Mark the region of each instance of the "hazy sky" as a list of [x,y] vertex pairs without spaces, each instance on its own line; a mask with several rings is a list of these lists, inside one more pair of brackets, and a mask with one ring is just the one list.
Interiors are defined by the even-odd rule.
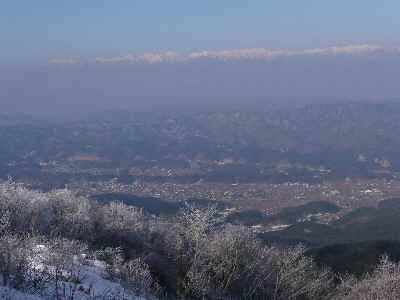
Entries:
[[136,110],[223,109],[258,109],[271,102],[334,101],[399,99],[400,94],[400,0],[301,0],[204,0],[200,1],[152,0],[41,0],[37,1],[17,0],[1,0],[0,5],[0,102],[2,112],[76,112],[119,108]]
[[52,57],[73,56],[83,57],[117,55],[121,55],[132,52],[143,52],[173,50],[178,51],[215,50],[237,48],[295,48],[328,46],[346,43],[397,43],[400,35],[400,0],[337,0],[333,1],[313,0],[298,1],[294,0],[204,0],[200,1],[172,0],[116,0],[43,0],[37,1],[15,0],[2,0],[0,4],[0,58],[1,62],[45,60]]

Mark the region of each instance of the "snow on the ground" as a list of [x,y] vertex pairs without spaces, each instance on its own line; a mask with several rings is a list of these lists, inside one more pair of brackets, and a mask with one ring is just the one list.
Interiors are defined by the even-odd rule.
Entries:
[[0,299],[9,300],[42,300],[43,298],[18,291],[17,290],[5,287],[0,287]]
[[[106,299],[113,300],[146,300],[146,298],[137,296],[126,289],[118,282],[108,279],[106,269],[107,265],[105,262],[95,259],[87,259],[84,264],[80,264],[75,272],[79,273],[80,282],[75,284],[70,282],[61,281],[58,285],[58,294],[66,290],[67,297],[64,299],[83,300]],[[36,292],[34,296],[33,293],[20,291],[6,287],[0,287],[0,300],[41,300],[54,299],[56,292],[56,286],[54,282],[49,282],[40,292]],[[43,245],[37,245],[36,248],[37,251],[31,263],[31,268],[39,272],[45,270],[52,272],[54,268],[44,263],[46,254],[48,253],[48,249]]]
[[[20,291],[10,288],[4,287],[0,287],[0,299],[3,300],[43,300],[54,299],[44,296],[40,296],[29,294],[28,292],[24,292]],[[92,300],[97,299],[130,300],[146,300],[145,298],[124,294],[122,295],[116,295],[112,296],[111,294],[109,298],[106,297],[98,296],[98,298],[79,295],[77,295],[72,299],[77,300],[85,300],[90,299]]]

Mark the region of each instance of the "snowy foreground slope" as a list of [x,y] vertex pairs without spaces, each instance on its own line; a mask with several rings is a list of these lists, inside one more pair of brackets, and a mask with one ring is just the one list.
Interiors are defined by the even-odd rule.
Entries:
[[[0,299],[15,300],[42,300],[46,299],[91,300],[99,299],[110,300],[154,300],[154,297],[146,296],[137,296],[133,292],[126,288],[117,280],[111,279],[107,271],[107,264],[103,261],[96,259],[88,258],[83,254],[79,257],[75,257],[75,264],[71,265],[65,265],[65,268],[60,270],[60,265],[53,265],[49,264],[51,254],[45,245],[38,245],[35,247],[36,253],[29,263],[30,272],[31,276],[30,281],[37,282],[43,281],[45,284],[38,286],[31,286],[18,289],[0,286]],[[3,283],[3,278],[0,277],[0,282]],[[45,281],[46,277],[53,279]],[[56,273],[61,276],[55,276]]]

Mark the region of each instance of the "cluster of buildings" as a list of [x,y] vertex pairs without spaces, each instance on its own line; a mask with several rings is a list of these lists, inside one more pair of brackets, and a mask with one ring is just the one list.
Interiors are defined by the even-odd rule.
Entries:
[[244,184],[240,183],[232,184],[199,182],[194,184],[174,183],[159,183],[135,181],[129,184],[122,183],[116,179],[108,181],[84,182],[80,181],[69,185],[70,188],[87,195],[106,193],[125,193],[139,196],[160,198],[167,201],[180,201],[190,199],[203,199],[226,202],[241,209],[256,209],[272,215],[285,207],[301,205],[311,201],[326,201],[334,203],[341,207],[349,209],[366,206],[375,206],[383,199],[400,196],[400,181],[394,180],[345,180],[334,182],[313,184],[307,183],[288,183],[276,184],[258,183]]

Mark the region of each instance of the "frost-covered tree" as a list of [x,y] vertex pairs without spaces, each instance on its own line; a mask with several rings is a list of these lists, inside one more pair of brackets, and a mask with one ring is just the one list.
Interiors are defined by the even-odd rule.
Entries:
[[340,286],[339,286],[337,294],[332,298],[336,300],[342,299],[345,300],[391,300],[400,299],[400,264],[390,261],[387,256],[383,256],[374,271],[365,275],[360,279],[349,276],[343,280]]
[[66,190],[60,190],[44,193],[32,191],[19,184],[10,181],[0,185],[0,216],[8,216],[8,226],[14,233],[34,233],[43,234],[51,236],[61,236],[73,239],[91,239],[93,231],[93,210],[91,201],[83,197],[79,197],[70,191]]
[[274,281],[272,282],[274,291],[272,299],[304,299],[304,297],[311,299],[323,299],[330,295],[333,285],[333,275],[328,269],[324,268],[320,269],[316,264],[313,259],[305,254],[306,248],[302,246],[298,246],[293,248],[281,249],[278,254],[274,263],[275,272]]
[[88,240],[93,237],[94,224],[93,223],[93,205],[89,199],[83,197],[79,197],[70,191],[68,190],[58,190],[48,193],[52,216],[51,231],[51,236],[59,236],[73,239]]
[[37,231],[47,231],[52,218],[51,212],[50,214],[49,200],[46,194],[30,190],[19,184],[9,181],[4,183],[0,184],[0,216],[8,215],[8,221],[9,229],[15,232],[26,233],[31,233]]
[[230,226],[223,230],[212,234],[199,255],[199,259],[193,263],[188,273],[188,286],[191,291],[200,298],[205,298],[209,299],[229,297],[244,299],[319,299],[328,294],[332,285],[332,274],[327,270],[319,270],[313,260],[305,255],[305,250],[302,246],[284,250],[272,247],[264,247],[247,228]]
[[160,289],[159,285],[153,278],[148,265],[144,262],[142,258],[137,258],[127,262],[122,266],[121,271],[121,275],[123,280],[127,283],[129,288],[134,291],[135,294],[139,295],[143,295],[156,294]]
[[167,242],[167,247],[170,253],[183,265],[189,265],[196,260],[200,251],[208,241],[208,235],[215,229],[216,219],[216,211],[215,207],[211,207],[204,209],[191,206],[187,206],[179,215],[175,223],[171,224],[164,232]]
[[29,262],[32,256],[32,240],[28,237],[19,237],[15,235],[8,234],[4,235],[4,234],[0,236],[0,275],[2,279],[2,286],[18,287],[22,287],[28,276],[29,270]]
[[82,272],[82,266],[85,261],[85,253],[87,253],[87,246],[81,242],[64,239],[54,239],[49,241],[45,245],[45,253],[41,253],[42,259],[41,264],[45,266],[44,270],[45,277],[44,277],[52,288],[52,293],[55,299],[74,299],[74,295],[76,294],[78,286],[84,278],[84,274]]

